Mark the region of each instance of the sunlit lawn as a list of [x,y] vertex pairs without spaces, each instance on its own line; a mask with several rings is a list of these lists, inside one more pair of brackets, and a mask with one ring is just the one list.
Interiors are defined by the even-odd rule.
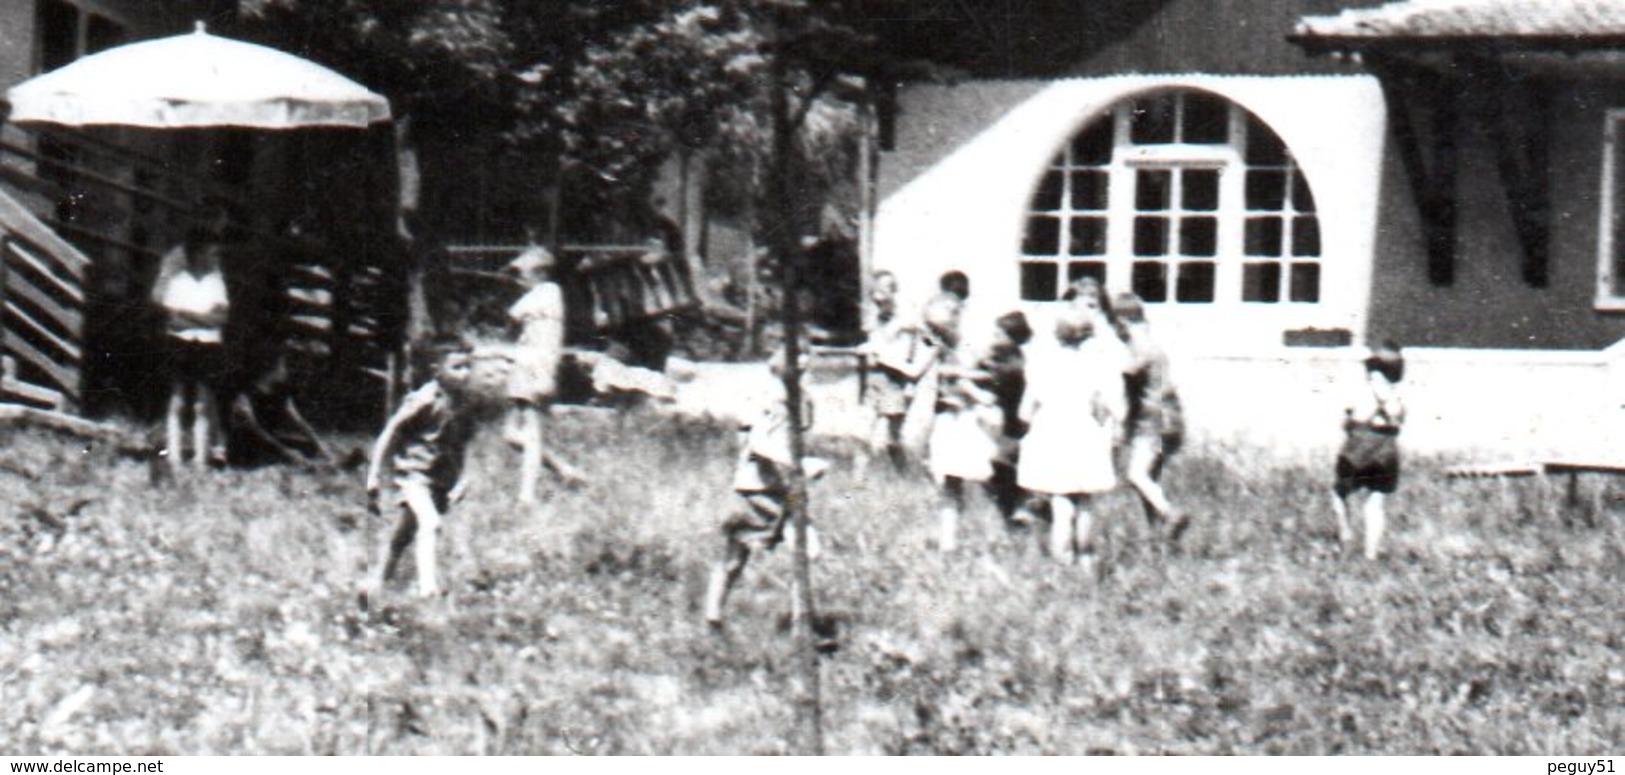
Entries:
[[[554,489],[535,511],[512,506],[513,456],[491,432],[476,443],[471,462],[474,492],[450,518],[442,554],[447,598],[422,602],[412,595],[410,563],[369,620],[359,615],[354,595],[382,521],[364,514],[358,474],[320,476],[277,469],[217,473],[153,490],[145,467],[39,433],[9,433],[0,504],[0,750],[16,753],[764,753],[786,751],[790,731],[787,555],[756,561],[731,604],[729,630],[713,635],[699,623],[700,588],[720,540],[714,524],[731,505],[732,429],[636,412],[560,416],[551,439],[594,478],[577,490]],[[1097,583],[1047,560],[1034,533],[1007,533],[984,500],[975,500],[961,553],[945,560],[929,549],[933,490],[921,477],[852,472],[846,447],[826,448],[841,464],[812,492],[827,551],[813,571],[821,606],[842,621],[840,648],[822,661],[828,750],[837,753],[1605,753],[1625,739],[1625,630],[1619,616],[1624,536],[1603,482],[1586,482],[1581,512],[1566,512],[1555,485],[1442,482],[1429,461],[1412,461],[1394,510],[1388,558],[1376,565],[1339,554],[1326,511],[1326,461],[1278,460],[1250,449],[1190,449],[1171,469],[1172,492],[1200,516],[1179,556],[1162,551],[1143,531],[1138,505],[1122,492],[1103,500],[1105,576]]]

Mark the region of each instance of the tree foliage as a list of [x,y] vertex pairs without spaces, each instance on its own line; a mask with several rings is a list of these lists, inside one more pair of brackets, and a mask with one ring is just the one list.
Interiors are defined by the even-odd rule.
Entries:
[[247,34],[336,67],[389,96],[400,114],[414,116],[414,129],[460,137],[478,134],[498,137],[518,150],[558,155],[577,185],[606,190],[637,190],[646,184],[661,163],[677,152],[704,152],[723,167],[721,179],[738,183],[734,201],[754,190],[767,142],[767,64],[771,55],[788,62],[787,82],[795,97],[804,179],[827,182],[849,171],[857,104],[869,94],[863,86],[896,73],[895,58],[883,54],[872,31],[904,0],[849,1],[767,0],[238,0],[238,13]]

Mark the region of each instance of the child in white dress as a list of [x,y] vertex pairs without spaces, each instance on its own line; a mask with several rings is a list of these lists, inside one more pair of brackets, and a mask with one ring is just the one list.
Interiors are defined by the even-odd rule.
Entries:
[[1091,337],[1104,335],[1093,330],[1093,318],[1083,310],[1067,309],[1059,313],[1056,325],[1057,347],[1035,355],[1028,369],[1028,380],[1019,415],[1029,426],[1021,447],[1017,478],[1021,488],[1050,498],[1053,518],[1050,541],[1052,558],[1065,563],[1078,562],[1093,567],[1091,496],[1109,491],[1117,485],[1112,453],[1126,412],[1121,367],[1100,348],[1086,346]]
[[925,379],[935,379],[935,407],[928,443],[928,469],[939,490],[939,550],[949,554],[957,549],[957,527],[966,502],[966,483],[987,483],[993,475],[993,461],[997,454],[997,434],[1003,423],[994,394],[982,386],[990,380],[989,374],[976,368],[964,352],[964,344],[960,341],[958,311],[951,297],[945,294],[928,304],[924,315],[926,328],[936,343],[938,358]]
[[544,417],[548,404],[556,392],[556,375],[563,352],[565,329],[565,311],[561,288],[550,277],[556,259],[544,248],[533,243],[506,267],[529,290],[508,309],[508,317],[519,329],[518,341],[513,351],[513,367],[508,387],[508,397],[512,405],[509,421],[508,435],[517,441],[521,449],[520,482],[517,500],[522,504],[534,503],[544,459],[543,433]]

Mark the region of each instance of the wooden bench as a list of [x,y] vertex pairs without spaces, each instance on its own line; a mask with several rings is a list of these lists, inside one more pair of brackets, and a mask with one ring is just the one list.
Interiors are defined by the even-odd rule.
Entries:
[[[1446,479],[1504,479],[1566,476],[1565,505],[1571,509],[1579,506],[1579,478],[1581,474],[1596,474],[1608,476],[1625,476],[1625,461],[1613,462],[1583,459],[1549,459],[1540,461],[1519,461],[1463,464],[1446,468],[1442,474]],[[1595,515],[1587,511],[1584,518],[1589,527],[1596,527]]]

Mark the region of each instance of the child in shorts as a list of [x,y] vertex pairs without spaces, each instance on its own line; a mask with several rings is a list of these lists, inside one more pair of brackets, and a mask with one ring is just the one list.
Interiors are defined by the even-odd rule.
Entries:
[[[774,383],[764,394],[760,410],[750,422],[741,426],[744,437],[733,481],[740,502],[723,522],[724,554],[713,567],[708,582],[704,611],[705,622],[713,628],[721,627],[726,599],[745,569],[753,549],[774,550],[786,537],[787,517],[786,503],[789,493],[790,466],[794,465],[791,449],[789,404],[781,381],[786,364],[782,349],[769,361]],[[805,458],[800,465],[808,479],[817,479],[827,468],[827,462],[814,458]],[[817,558],[819,544],[816,530],[809,523],[807,530],[809,556]],[[804,406],[801,416],[804,430],[811,426],[811,406]]]
[[874,414],[870,443],[872,453],[887,455],[896,470],[904,470],[907,464],[902,433],[906,415],[913,397],[916,384],[935,357],[935,349],[915,324],[897,315],[897,282],[893,273],[882,271],[875,274],[871,296],[876,312],[876,326],[869,338],[867,350],[869,373],[865,388],[867,400]]
[[437,364],[434,378],[405,397],[380,434],[373,447],[365,482],[369,511],[378,515],[386,471],[393,482],[401,514],[393,532],[381,545],[377,564],[361,599],[364,607],[369,595],[375,595],[392,576],[405,549],[415,539],[418,595],[429,597],[440,593],[436,570],[436,542],[442,516],[466,491],[462,476],[467,447],[474,431],[472,384],[474,359],[465,347],[444,354]]
[[1367,560],[1377,559],[1386,526],[1385,498],[1396,491],[1400,476],[1400,456],[1397,440],[1405,418],[1405,410],[1396,386],[1403,376],[1405,362],[1398,346],[1390,341],[1373,349],[1364,362],[1365,384],[1345,411],[1344,422],[1345,440],[1336,460],[1333,506],[1338,525],[1339,540],[1347,548],[1353,543],[1354,533],[1349,520],[1349,501],[1354,491],[1365,490],[1363,549]]

